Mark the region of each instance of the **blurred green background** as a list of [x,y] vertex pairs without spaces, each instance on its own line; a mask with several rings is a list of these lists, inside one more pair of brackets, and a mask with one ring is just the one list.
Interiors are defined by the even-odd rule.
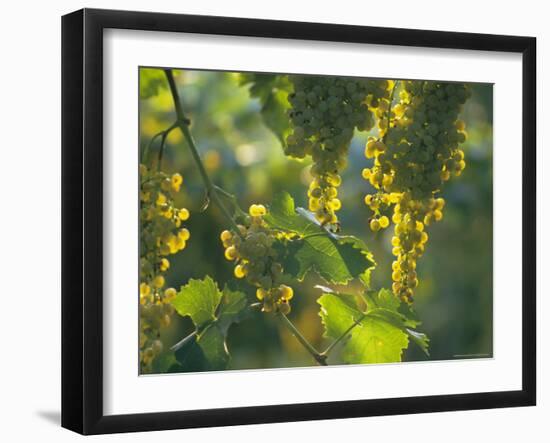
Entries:
[[[415,294],[415,309],[423,323],[418,329],[430,336],[430,360],[454,359],[458,356],[492,356],[493,327],[492,302],[492,108],[493,104],[492,85],[472,84],[472,95],[460,116],[467,124],[468,140],[462,147],[466,155],[467,167],[462,176],[449,181],[443,193],[446,203],[443,221],[427,228],[430,236],[425,255],[418,262],[419,286]],[[238,75],[233,72],[177,71],[176,80],[186,114],[191,119],[191,130],[205,165],[213,181],[235,195],[245,210],[252,203],[269,203],[275,193],[285,190],[293,196],[298,206],[307,207],[306,193],[309,182],[309,160],[299,161],[285,157],[280,142],[264,124],[260,115],[260,103],[249,96],[248,87],[238,87]],[[185,250],[170,258],[171,266],[167,274],[167,285],[178,289],[191,278],[202,278],[208,273],[223,287],[226,282],[230,287],[244,289],[252,302],[254,290],[232,277],[233,266],[224,259],[219,233],[228,226],[223,217],[213,205],[201,214],[204,197],[204,187],[180,131],[172,131],[169,135],[163,161],[163,169],[168,172],[180,172],[184,178],[183,192],[177,204],[190,209],[191,217],[186,224],[192,236]],[[238,324],[233,325],[228,338],[232,369],[307,366],[315,363],[293,336],[271,315],[258,313]],[[372,164],[363,155],[367,133],[356,133],[351,146],[349,166],[343,174],[343,182],[339,194],[344,207],[338,212],[344,232],[362,238],[374,254],[378,266],[371,276],[373,289],[391,286],[391,228],[374,234],[368,227],[369,210],[363,203],[363,196],[373,189],[361,176],[361,170]],[[322,294],[312,286],[324,283],[314,275],[309,275],[302,284],[296,285],[290,318],[315,347],[322,349],[329,344],[323,337],[316,299]],[[156,96],[140,100],[140,149],[144,148],[152,136],[171,125],[175,119],[172,98],[168,90],[161,88]],[[172,324],[162,337],[165,350],[193,330],[192,322],[176,315]],[[429,358],[412,344],[404,355],[403,361],[425,360]],[[330,365],[340,363],[335,352],[329,360]]]

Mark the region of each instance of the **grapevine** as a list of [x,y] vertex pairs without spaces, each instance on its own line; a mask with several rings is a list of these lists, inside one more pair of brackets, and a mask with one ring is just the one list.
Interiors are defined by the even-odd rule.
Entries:
[[[175,120],[165,130],[156,134],[145,148],[140,169],[140,370],[144,373],[154,372],[161,355],[172,352],[176,371],[226,369],[230,363],[226,338],[230,326],[260,310],[286,328],[318,365],[326,365],[330,354],[340,352],[343,363],[399,362],[409,343],[416,343],[427,356],[429,339],[415,328],[420,324],[411,306],[419,283],[417,264],[427,247],[429,225],[442,220],[446,202],[443,192],[448,181],[461,175],[467,165],[462,145],[466,140],[465,124],[459,117],[471,91],[465,83],[295,75],[240,74],[239,86],[250,85],[250,96],[260,101],[263,120],[278,137],[285,156],[303,161],[309,169],[306,209],[297,207],[291,194],[283,191],[273,192],[272,200],[241,207],[238,197],[214,182],[219,179],[205,167],[193,135],[200,139],[201,131],[196,132],[184,103],[171,69],[162,69],[175,113]],[[214,205],[222,222],[216,225],[230,278],[220,284],[208,274],[201,279],[190,278],[178,289],[165,286],[171,257],[185,249],[191,234],[184,225],[190,212],[175,202],[183,182],[182,174],[162,171],[162,159],[167,137],[172,130],[181,130],[181,143],[200,176],[206,197],[201,211]],[[342,210],[342,184],[356,132],[364,132],[364,156],[372,162],[361,174],[374,190],[359,193],[372,214],[361,221],[368,227],[366,240],[344,233],[337,213]],[[307,285],[323,292],[317,300],[325,340],[324,351],[311,344],[293,321],[307,301],[300,290]],[[377,265],[367,243],[393,224],[391,279],[386,288],[372,289],[370,275]],[[176,313],[191,320],[193,331],[167,349],[162,346],[161,331],[168,326]],[[166,86],[155,73],[155,83],[143,88],[145,97]],[[160,139],[157,161],[150,166],[147,158],[155,139]],[[311,284],[311,277],[319,277],[321,284]]]

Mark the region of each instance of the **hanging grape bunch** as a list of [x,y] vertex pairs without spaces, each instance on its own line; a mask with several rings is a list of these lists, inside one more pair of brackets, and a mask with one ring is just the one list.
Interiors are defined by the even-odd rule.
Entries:
[[392,265],[393,293],[404,301],[411,304],[413,298],[413,292],[417,285],[416,264],[418,258],[423,254],[428,235],[424,227],[442,219],[445,200],[438,196],[446,182],[453,176],[460,176],[466,165],[463,152],[458,146],[466,140],[465,125],[458,117],[462,107],[470,95],[469,86],[459,83],[445,83],[418,81],[404,81],[399,96],[399,101],[392,108],[382,125],[379,138],[370,138],[365,149],[366,158],[374,158],[374,167],[363,169],[363,176],[378,192],[365,196],[365,202],[374,213],[370,221],[370,228],[375,232],[390,225],[388,215],[393,207],[391,218],[394,224],[393,253],[397,258]]
[[339,221],[335,213],[342,207],[338,196],[338,189],[342,180],[340,174],[346,167],[348,151],[355,127],[361,131],[371,130],[375,123],[374,115],[381,109],[387,109],[392,82],[384,80],[369,80],[353,78],[308,76],[289,76],[295,91],[288,96],[291,106],[289,114],[293,131],[287,138],[286,155],[297,158],[311,156],[313,163],[311,170],[313,178],[308,190],[309,208],[322,224],[335,224]]
[[189,231],[181,224],[189,218],[188,209],[175,207],[174,200],[175,195],[180,192],[182,178],[180,174],[169,175],[161,171],[148,170],[143,163],[140,167],[140,362],[143,372],[150,372],[153,360],[162,350],[162,344],[160,340],[160,329],[169,325],[174,309],[170,303],[176,296],[176,290],[172,288],[165,288],[165,281],[164,274],[170,266],[169,256],[177,253],[185,248],[190,235]]
[[247,282],[256,287],[256,295],[262,306],[263,312],[281,312],[287,315],[290,311],[290,301],[294,295],[291,287],[278,283],[284,271],[281,264],[277,262],[277,254],[273,247],[276,237],[274,232],[269,229],[263,219],[267,211],[263,205],[250,205],[249,212],[250,216],[248,226],[238,225],[239,233],[227,230],[222,232],[220,237],[224,247],[226,260],[235,261],[234,274],[236,278],[246,278]]

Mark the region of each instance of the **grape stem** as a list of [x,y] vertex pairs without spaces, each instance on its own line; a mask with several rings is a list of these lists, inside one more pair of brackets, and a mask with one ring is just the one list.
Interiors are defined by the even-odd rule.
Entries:
[[315,237],[326,237],[328,233],[324,232],[319,232],[317,233],[307,234],[300,237],[299,238],[300,240],[304,240]]
[[230,201],[234,207],[235,211],[241,216],[246,217],[248,214],[244,211],[241,208],[235,196],[217,185],[214,185],[215,190]]
[[174,124],[168,128],[161,131],[152,136],[145,148],[144,148],[141,159],[142,162],[147,162],[147,158],[155,141],[159,137],[161,137],[161,145],[159,149],[158,158],[158,168],[159,170],[162,159],[165,141],[167,136],[174,129],[178,126]]
[[176,113],[176,121],[173,125],[180,128],[183,134],[207,190],[207,195],[217,206],[227,219],[234,231],[242,238],[243,236],[238,227],[234,219],[231,215],[228,210],[219,197],[220,188],[213,183],[208,175],[197,149],[196,145],[189,129],[190,121],[185,115],[180,99],[178,90],[171,69],[164,69],[171,93]]
[[161,136],[161,142],[159,148],[157,163],[157,171],[160,171],[164,152],[165,142],[167,137],[171,131],[177,127],[178,126],[174,124],[164,131]]
[[191,333],[175,344],[169,349],[174,352],[175,352],[182,348],[182,347],[190,341],[198,334],[198,333],[197,329]]
[[157,133],[151,137],[151,138],[145,147],[142,153],[141,158],[141,162],[146,164],[148,155],[151,149],[153,144],[157,137],[161,136],[164,131],[160,131],[162,132]]
[[386,117],[387,119],[387,128],[382,139],[383,142],[386,143],[386,139],[388,132],[389,134],[390,128],[391,112],[393,104],[395,92],[400,80],[396,80],[392,88]]
[[318,352],[311,344],[300,332],[292,322],[288,318],[285,314],[279,312],[278,315],[282,322],[287,328],[310,354],[315,360],[319,365],[324,366],[328,365],[327,364],[326,360],[328,356]]

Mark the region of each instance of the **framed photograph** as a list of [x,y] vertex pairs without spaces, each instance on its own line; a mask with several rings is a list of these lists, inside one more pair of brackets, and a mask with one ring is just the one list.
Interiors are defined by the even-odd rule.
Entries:
[[62,145],[63,199],[62,426],[80,433],[92,434],[536,405],[535,281],[536,233],[535,38],[215,17],[84,9],[62,17]]

